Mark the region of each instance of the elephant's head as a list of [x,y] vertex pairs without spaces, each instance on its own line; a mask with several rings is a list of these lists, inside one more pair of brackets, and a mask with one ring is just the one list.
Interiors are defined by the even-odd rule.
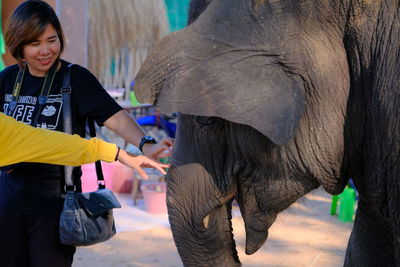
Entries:
[[[194,22],[183,30],[169,35],[160,42],[145,62],[136,78],[135,88],[140,101],[154,104],[166,113],[177,111],[181,113],[172,167],[168,177],[168,193],[167,200],[171,225],[178,250],[185,265],[232,266],[239,263],[232,234],[230,208],[231,200],[235,198],[239,204],[246,228],[246,254],[254,253],[266,240],[269,228],[279,213],[305,194],[321,185],[329,193],[340,193],[351,174],[366,195],[369,191],[365,176],[376,164],[376,155],[370,156],[362,153],[376,149],[376,133],[393,141],[394,147],[386,146],[383,152],[392,155],[399,146],[398,133],[388,138],[385,126],[393,122],[381,105],[391,106],[399,100],[399,4],[397,0],[378,1],[361,0],[195,0],[191,2],[190,21]],[[371,112],[385,122],[376,122]],[[378,172],[371,180],[382,178]],[[400,117],[399,107],[394,112]]]

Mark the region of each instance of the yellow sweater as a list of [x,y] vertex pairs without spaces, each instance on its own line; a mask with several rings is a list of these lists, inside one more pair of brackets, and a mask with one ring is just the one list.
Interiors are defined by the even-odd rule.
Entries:
[[89,140],[82,138],[77,135],[71,135],[55,131],[31,127],[15,120],[10,117],[0,113],[0,166],[3,166],[20,162],[37,162],[75,166],[100,160],[111,162],[115,159],[117,148],[115,144],[111,144],[95,138]]

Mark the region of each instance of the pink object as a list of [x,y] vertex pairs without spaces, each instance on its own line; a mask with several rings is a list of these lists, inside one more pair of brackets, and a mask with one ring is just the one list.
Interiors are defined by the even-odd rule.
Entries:
[[143,193],[144,202],[146,211],[153,214],[160,214],[167,213],[166,198],[166,184],[163,182],[158,182],[154,183],[141,185],[141,189]]
[[[82,175],[81,179],[82,183],[82,192],[92,192],[97,190],[98,189],[97,178],[95,167],[95,166],[94,162],[93,164],[88,164],[82,165]],[[113,171],[114,163],[101,162],[102,166],[104,180],[105,178],[106,188],[112,189],[112,175]]]
[[114,165],[112,179],[112,191],[120,193],[131,193],[132,191],[132,185],[134,177],[135,177],[134,170],[118,162],[115,162]]

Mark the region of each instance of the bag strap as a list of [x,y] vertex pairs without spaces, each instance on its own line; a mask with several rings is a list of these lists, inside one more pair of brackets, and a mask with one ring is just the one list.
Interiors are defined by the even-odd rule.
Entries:
[[[104,189],[105,187],[105,182],[102,170],[102,166],[100,161],[96,161],[95,164],[97,177],[98,183],[98,188],[100,189]],[[96,137],[96,132],[94,124],[94,120],[90,118],[88,118],[88,122],[90,137]]]
[[[63,77],[63,81],[61,89],[62,99],[63,103],[62,107],[63,119],[63,129],[65,133],[72,134],[72,126],[71,103],[71,92],[72,90],[70,84],[70,76],[71,68],[73,64],[69,64],[67,67]],[[65,191],[75,191],[75,188],[72,176],[73,166],[64,166],[65,184]]]
[[[71,68],[73,64],[69,64],[66,70],[63,78],[63,82],[61,92],[63,99],[63,105],[62,109],[63,115],[63,128],[65,133],[72,134],[72,126],[71,103],[71,95],[72,89],[70,83]],[[65,191],[75,191],[76,189],[73,180],[72,174],[73,166],[64,166],[65,180]],[[95,163],[96,167],[96,171],[98,182],[98,189],[105,189],[105,183],[100,160]],[[96,137],[96,133],[94,125],[94,120],[88,118],[89,131],[91,137]]]

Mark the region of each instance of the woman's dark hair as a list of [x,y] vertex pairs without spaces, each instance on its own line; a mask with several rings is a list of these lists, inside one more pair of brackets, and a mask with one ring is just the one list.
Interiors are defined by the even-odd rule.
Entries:
[[46,29],[48,25],[52,25],[57,32],[60,43],[60,55],[64,48],[64,38],[62,29],[58,18],[51,6],[45,2],[40,0],[28,0],[18,6],[9,18],[7,22],[5,36],[5,41],[13,57],[17,60],[18,64],[22,67],[23,53],[23,46],[32,42],[38,38]]

